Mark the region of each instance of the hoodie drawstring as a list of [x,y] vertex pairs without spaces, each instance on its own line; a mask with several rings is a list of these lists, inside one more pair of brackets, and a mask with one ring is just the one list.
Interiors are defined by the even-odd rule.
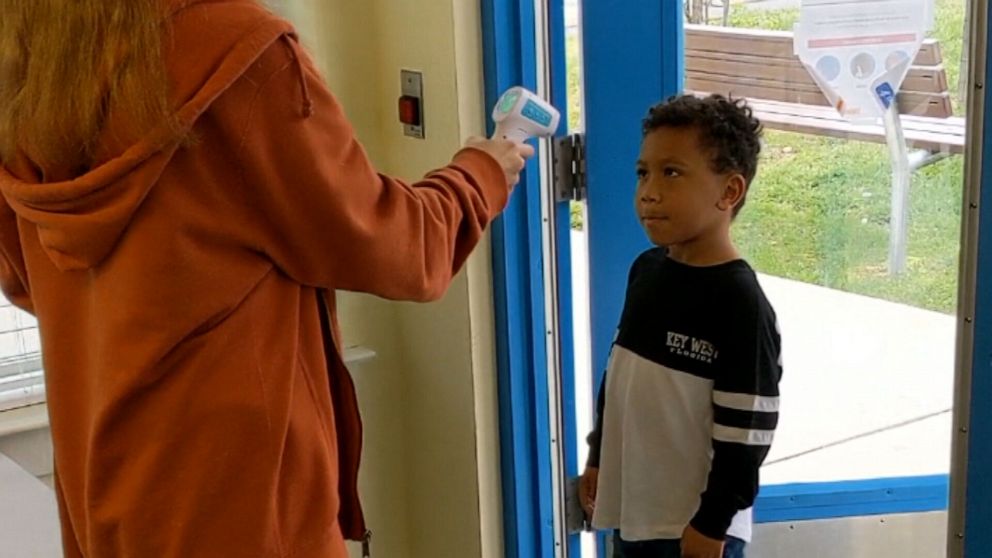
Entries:
[[295,63],[297,67],[297,71],[303,97],[303,104],[302,108],[304,118],[308,118],[314,113],[313,104],[307,83],[304,69],[302,56],[298,42],[288,35],[283,35],[282,39],[288,44]]

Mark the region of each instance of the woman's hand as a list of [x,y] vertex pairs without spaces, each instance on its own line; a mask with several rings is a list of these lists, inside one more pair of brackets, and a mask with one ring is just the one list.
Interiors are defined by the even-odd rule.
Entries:
[[507,140],[493,140],[475,137],[467,140],[465,146],[481,150],[487,153],[497,161],[502,168],[509,187],[515,186],[519,181],[519,176],[523,169],[527,160],[534,156],[535,152],[533,147],[525,143],[519,143]]

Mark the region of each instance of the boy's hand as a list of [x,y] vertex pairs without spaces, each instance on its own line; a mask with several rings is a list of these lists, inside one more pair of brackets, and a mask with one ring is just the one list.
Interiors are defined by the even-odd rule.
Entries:
[[681,544],[682,558],[723,558],[724,541],[712,539],[701,534],[690,525],[684,531]]
[[579,497],[581,505],[587,516],[591,520],[595,508],[598,480],[598,468],[591,467],[587,467],[580,479],[579,486]]

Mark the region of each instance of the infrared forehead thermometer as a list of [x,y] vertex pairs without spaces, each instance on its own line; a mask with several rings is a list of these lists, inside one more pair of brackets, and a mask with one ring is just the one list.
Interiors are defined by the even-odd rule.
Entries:
[[552,136],[558,128],[560,117],[559,111],[534,93],[522,87],[513,87],[502,95],[493,111],[492,117],[496,125],[494,137],[506,139],[520,143],[524,142],[532,137],[545,137]]

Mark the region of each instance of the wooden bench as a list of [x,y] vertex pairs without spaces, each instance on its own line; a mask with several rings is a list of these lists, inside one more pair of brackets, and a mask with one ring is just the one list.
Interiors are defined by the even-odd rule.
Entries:
[[686,90],[701,95],[716,93],[746,99],[766,128],[771,129],[888,144],[892,169],[892,199],[890,229],[889,270],[895,274],[905,270],[909,184],[913,171],[951,154],[963,154],[965,143],[965,120],[954,115],[939,42],[931,39],[925,41],[899,92],[896,105],[898,114],[894,111],[879,125],[858,125],[843,119],[829,103],[794,52],[792,32],[686,25]]

